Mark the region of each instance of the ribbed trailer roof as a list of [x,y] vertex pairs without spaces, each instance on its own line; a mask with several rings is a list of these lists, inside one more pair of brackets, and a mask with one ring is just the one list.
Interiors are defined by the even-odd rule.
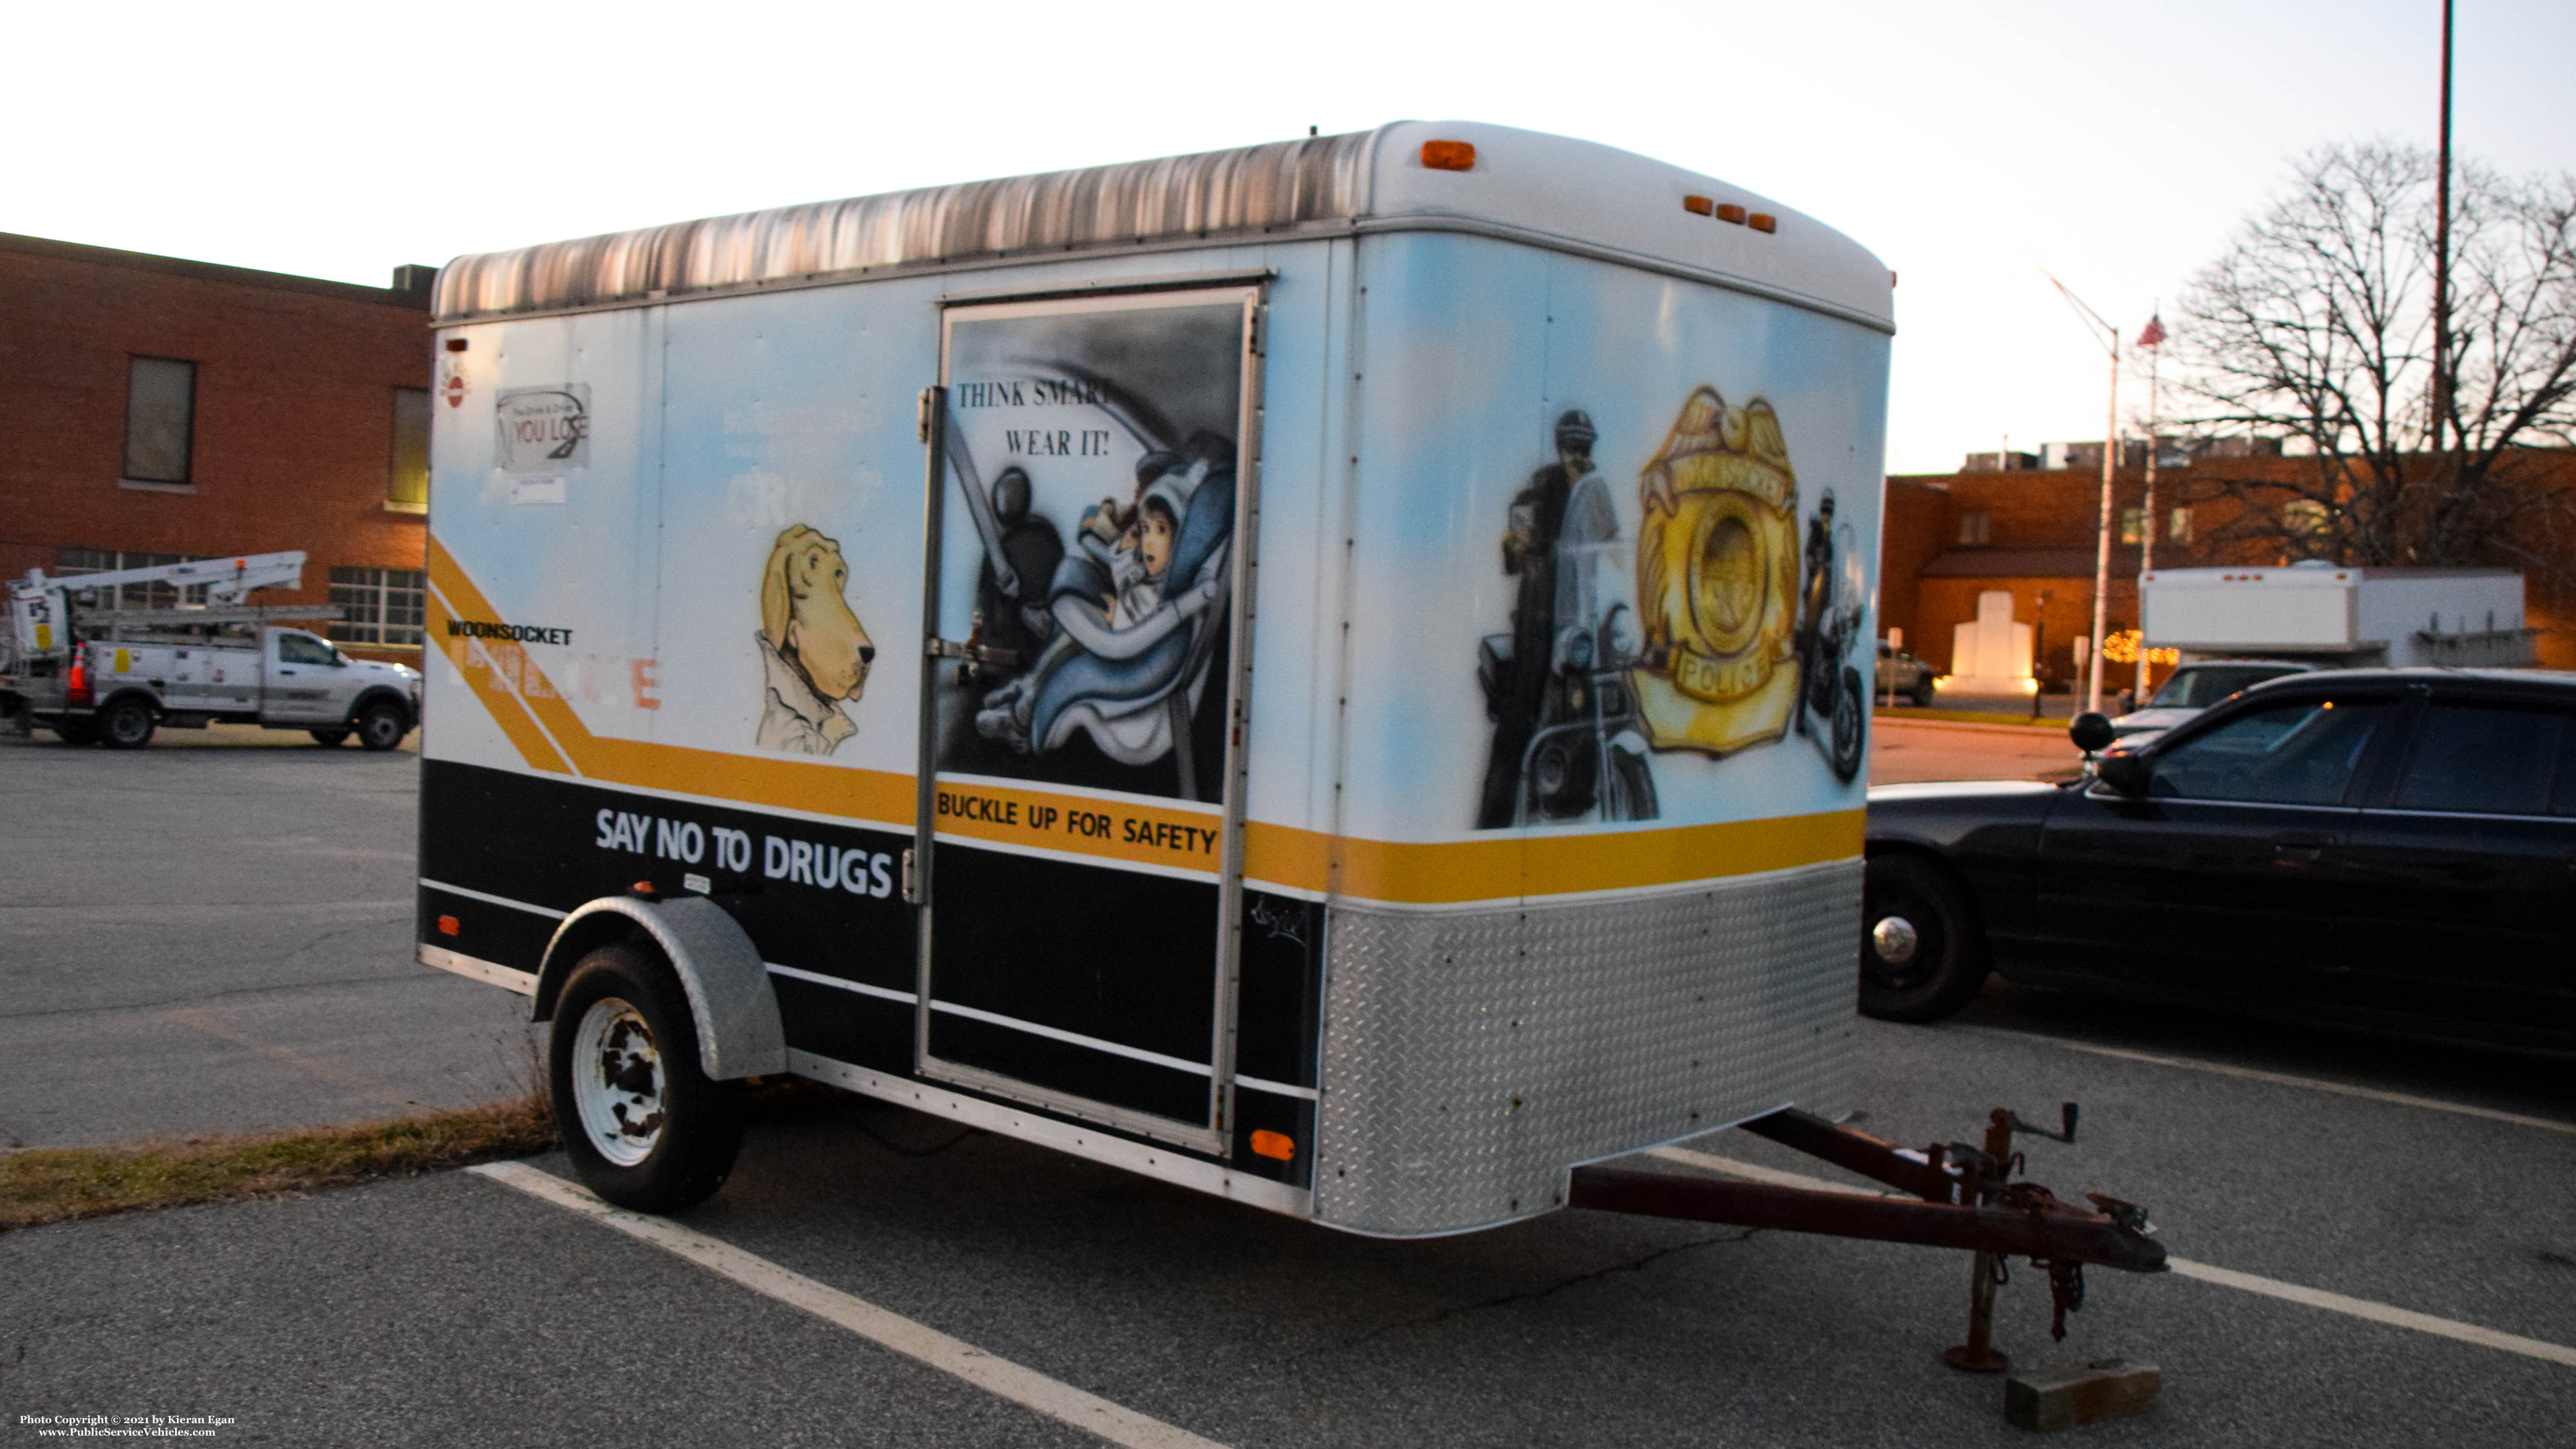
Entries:
[[[1492,234],[1732,286],[1892,331],[1891,273],[1861,247],[1818,223],[1724,183],[1605,146],[1484,124],[1400,122],[1366,132],[771,209],[458,258],[439,273],[433,313],[442,324],[847,280],[884,271],[960,268],[1290,234],[1444,229]],[[1777,231],[1765,233],[1684,207],[1686,195],[1777,216]],[[1422,141],[1465,140],[1477,148],[1474,168],[1461,172],[1424,167]]]

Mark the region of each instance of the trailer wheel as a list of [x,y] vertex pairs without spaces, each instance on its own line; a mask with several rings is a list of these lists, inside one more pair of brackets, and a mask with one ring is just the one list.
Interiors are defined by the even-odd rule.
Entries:
[[337,747],[349,739],[350,731],[346,729],[315,729],[308,732],[315,741],[324,746]]
[[1876,1019],[1921,1023],[1945,1018],[1965,1006],[1982,988],[1990,971],[1986,950],[1964,892],[1941,866],[1910,854],[1871,855],[1865,866],[1863,930],[1860,946],[1859,1010]]
[[356,718],[356,728],[360,744],[369,751],[381,752],[396,748],[409,731],[409,723],[400,707],[387,701],[379,700],[362,707]]
[[708,1079],[702,1070],[693,1018],[681,984],[663,963],[635,945],[617,943],[593,950],[575,968],[555,1006],[550,1039],[549,1086],[560,1140],[584,1184],[610,1203],[638,1211],[673,1212],[701,1202],[722,1187],[736,1161],[744,1128],[744,1083]]
[[139,699],[130,695],[113,700],[98,716],[95,725],[99,740],[109,749],[141,749],[150,742],[157,728],[157,722],[151,709]]

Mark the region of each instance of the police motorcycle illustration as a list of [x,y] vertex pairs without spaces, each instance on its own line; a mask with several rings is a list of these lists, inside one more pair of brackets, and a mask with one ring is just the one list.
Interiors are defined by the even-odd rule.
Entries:
[[1590,417],[1580,409],[1564,412],[1553,430],[1560,461],[1539,469],[1511,506],[1502,546],[1504,572],[1520,581],[1510,631],[1481,640],[1476,672],[1495,733],[1478,823],[1481,828],[1592,817],[1602,821],[1654,820],[1658,810],[1646,739],[1627,676],[1636,663],[1639,638],[1634,609],[1612,595],[1623,582],[1617,517],[1607,483],[1592,466],[1591,449],[1599,436]]
[[[1857,775],[1862,762],[1869,698],[1859,669],[1846,662],[1863,635],[1868,583],[1852,529],[1834,525],[1835,499],[1828,489],[1808,527],[1796,652],[1804,682],[1794,727],[1801,736],[1814,739],[1825,752],[1837,778],[1848,782]],[[1822,735],[1811,733],[1811,720],[1822,725]]]

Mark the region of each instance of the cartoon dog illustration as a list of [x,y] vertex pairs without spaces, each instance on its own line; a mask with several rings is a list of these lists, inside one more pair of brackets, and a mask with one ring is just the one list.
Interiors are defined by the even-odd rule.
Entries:
[[876,650],[844,595],[849,569],[838,542],[800,523],[779,533],[764,569],[761,591],[762,629],[757,636],[765,667],[765,705],[756,741],[760,748],[827,756],[856,729],[840,705],[859,699]]

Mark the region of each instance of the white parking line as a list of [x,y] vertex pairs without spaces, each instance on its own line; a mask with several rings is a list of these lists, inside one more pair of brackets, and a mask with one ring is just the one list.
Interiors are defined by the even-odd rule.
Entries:
[[469,1171],[536,1198],[567,1209],[671,1253],[770,1298],[806,1312],[1026,1408],[1129,1449],[1225,1449],[1221,1445],[1046,1376],[666,1219],[613,1208],[580,1186],[516,1161],[473,1166]]
[[[2576,1349],[2379,1303],[2169,1256],[2168,1267],[2179,1275],[2390,1326],[2406,1328],[2467,1343],[2576,1367]],[[1793,1173],[1686,1148],[1664,1146],[1643,1154],[1753,1181],[1849,1194],[1905,1196]]]
[[2171,1057],[2004,1028],[1954,1025],[1950,1030],[2015,1038],[2108,1057],[2229,1076],[2492,1120],[2576,1136],[2576,1124],[2429,1098],[2189,1058]]

